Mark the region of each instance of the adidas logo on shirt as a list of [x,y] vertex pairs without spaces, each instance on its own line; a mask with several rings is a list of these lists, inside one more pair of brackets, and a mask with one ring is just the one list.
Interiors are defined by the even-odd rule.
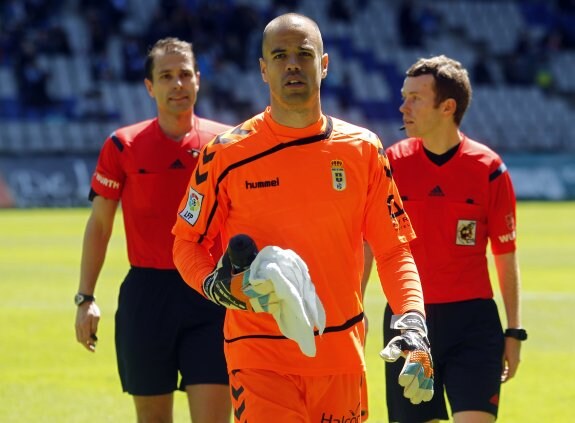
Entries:
[[429,196],[443,196],[445,195],[439,185],[437,185],[429,192]]
[[170,165],[170,169],[181,169],[185,168],[184,164],[178,159],[177,159]]

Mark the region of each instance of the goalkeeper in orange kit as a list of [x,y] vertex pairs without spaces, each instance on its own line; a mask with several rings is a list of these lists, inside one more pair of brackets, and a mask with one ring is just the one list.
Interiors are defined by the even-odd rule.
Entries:
[[[185,281],[215,303],[227,308],[224,330],[225,348],[236,422],[361,422],[361,393],[365,371],[364,350],[365,334],[361,279],[363,268],[363,239],[371,246],[385,293],[397,316],[397,327],[402,332],[386,349],[386,360],[406,357],[406,367],[400,378],[405,394],[415,404],[433,397],[433,372],[429,345],[427,341],[421,283],[408,243],[415,235],[390,172],[388,161],[379,138],[368,130],[323,114],[320,99],[320,81],[328,75],[328,59],[317,24],[305,16],[289,13],[273,19],[264,30],[260,64],[261,76],[270,89],[270,105],[266,110],[216,138],[204,148],[181,205],[175,227],[174,261]],[[233,272],[226,258],[210,257],[209,250],[219,233],[225,245],[237,234],[246,234],[255,241],[258,250],[256,262],[270,246],[280,255],[288,251],[294,265],[293,269],[281,262],[275,263],[298,281],[308,284],[303,292],[304,310],[313,312],[302,317],[311,325],[313,347],[308,354],[283,332],[266,302],[275,293],[268,290],[264,294],[254,288],[254,267],[238,274]]]

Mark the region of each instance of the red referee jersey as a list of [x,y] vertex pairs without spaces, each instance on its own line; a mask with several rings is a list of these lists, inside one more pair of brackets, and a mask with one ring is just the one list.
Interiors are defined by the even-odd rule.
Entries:
[[516,215],[516,200],[511,180],[505,165],[497,154],[487,147],[464,136],[457,152],[449,161],[441,166],[434,164],[425,154],[421,139],[410,138],[397,143],[387,149],[394,179],[402,196],[405,208],[411,219],[417,238],[410,243],[422,283],[425,303],[443,303],[478,298],[492,298],[493,294],[489,277],[486,250],[489,240],[493,254],[501,254],[515,251],[516,245],[515,221]]
[[[177,142],[166,136],[160,128],[157,118],[145,121],[119,129],[110,135],[105,141],[99,156],[95,172],[92,178],[91,187],[96,194],[109,199],[121,201],[126,235],[129,263],[134,266],[162,269],[174,269],[172,250],[174,237],[171,233],[179,203],[198,159],[200,148],[219,133],[229,129],[229,126],[194,116],[194,128],[181,142]],[[217,258],[221,253],[221,246],[216,243],[214,254]]]

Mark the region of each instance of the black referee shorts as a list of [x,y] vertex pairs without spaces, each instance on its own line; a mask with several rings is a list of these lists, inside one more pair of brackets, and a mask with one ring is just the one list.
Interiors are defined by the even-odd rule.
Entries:
[[[391,422],[411,423],[422,422],[435,419],[449,420],[444,391],[449,402],[452,413],[471,410],[484,411],[497,416],[501,382],[504,336],[496,304],[492,299],[476,299],[467,301],[441,304],[429,304],[425,306],[431,351],[434,363],[434,398],[429,402],[413,405],[403,395],[403,389],[398,383],[398,377],[405,361],[400,358],[396,363],[386,363],[386,384],[388,415]],[[392,313],[388,304],[384,316],[384,340],[385,346],[399,331],[389,329]]]
[[123,390],[133,395],[158,395],[170,393],[177,389],[184,390],[186,385],[201,384],[228,384],[227,370],[223,350],[223,323],[225,315],[225,308],[217,306],[204,298],[184,282],[176,270],[163,270],[132,267],[120,288],[117,313],[115,318],[116,328],[115,337],[118,368]]

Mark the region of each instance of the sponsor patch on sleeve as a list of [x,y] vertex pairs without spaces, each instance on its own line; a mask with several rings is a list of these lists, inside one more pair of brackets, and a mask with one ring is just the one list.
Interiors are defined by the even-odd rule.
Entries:
[[95,172],[95,180],[104,187],[106,188],[110,188],[115,190],[119,190],[120,188],[120,182],[114,180],[107,177],[103,175],[98,172]]
[[198,192],[192,188],[189,188],[188,199],[185,207],[179,214],[183,219],[192,225],[195,225],[199,216],[202,207],[203,195]]

